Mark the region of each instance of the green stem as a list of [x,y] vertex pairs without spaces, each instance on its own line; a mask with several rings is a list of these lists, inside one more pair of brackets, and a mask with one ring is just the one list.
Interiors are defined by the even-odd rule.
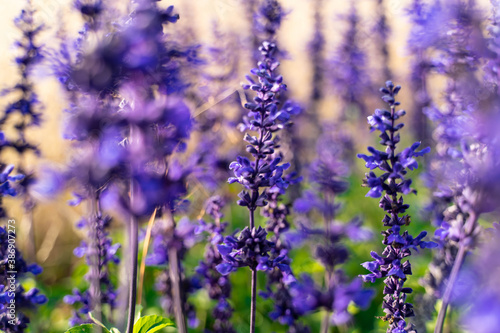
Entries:
[[[451,300],[453,288],[458,277],[459,271],[462,266],[464,261],[467,248],[464,239],[461,239],[458,252],[454,262],[450,276],[443,296],[441,308],[439,312],[435,328],[435,333],[442,333],[446,316],[447,308]],[[473,231],[475,226],[478,219],[478,215],[473,211],[469,216],[465,225],[465,237],[468,237]]]

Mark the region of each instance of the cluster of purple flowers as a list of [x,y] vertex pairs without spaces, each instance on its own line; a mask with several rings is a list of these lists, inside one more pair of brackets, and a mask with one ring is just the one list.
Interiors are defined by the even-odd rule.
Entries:
[[[42,273],[42,268],[36,264],[27,264],[21,253],[16,246],[17,232],[15,219],[6,219],[9,216],[4,208],[3,198],[7,196],[22,196],[24,208],[28,211],[33,210],[34,202],[28,193],[28,188],[34,181],[34,175],[26,169],[25,158],[29,152],[39,155],[39,150],[36,145],[29,141],[26,136],[27,130],[31,127],[41,125],[41,104],[35,92],[31,76],[35,66],[42,61],[42,48],[35,40],[44,26],[36,23],[34,17],[35,11],[29,1],[27,6],[14,21],[17,28],[23,35],[14,43],[20,54],[14,59],[21,79],[13,86],[2,91],[1,96],[10,95],[15,96],[15,100],[7,104],[0,118],[0,154],[7,150],[15,151],[18,160],[16,167],[17,174],[12,174],[14,170],[14,165],[0,162],[0,218],[5,220],[5,227],[0,225],[0,330],[7,333],[23,332],[27,329],[30,322],[28,314],[39,306],[47,302],[47,298],[36,287],[26,291],[22,284],[29,274],[36,275]],[[33,260],[33,243],[28,248],[28,256]],[[15,132],[15,138],[9,138],[3,132]],[[9,129],[10,124],[15,131]]]
[[24,332],[30,322],[26,312],[34,309],[38,306],[47,302],[47,297],[40,293],[39,289],[35,288],[26,291],[20,283],[28,274],[38,275],[42,272],[42,268],[36,264],[27,264],[22,255],[15,247],[15,243],[9,242],[15,234],[15,229],[9,228],[15,225],[10,224],[4,228],[0,226],[0,330],[7,333]]
[[353,1],[348,14],[342,18],[348,25],[347,29],[342,37],[343,39],[330,61],[330,65],[333,74],[331,77],[332,83],[335,93],[342,97],[343,109],[342,116],[349,119],[356,115],[363,115],[367,114],[364,96],[371,91],[370,84],[371,86],[370,76],[367,70],[367,59],[364,48],[366,41],[362,35],[360,29],[360,17]]
[[[291,205],[283,203],[282,193],[274,192],[269,191],[268,196],[268,205],[262,210],[262,214],[266,219],[266,230],[273,235],[269,238],[275,245],[271,252],[271,263],[280,256],[284,258],[276,267],[268,267],[267,271],[267,283],[266,290],[259,293],[263,298],[273,299],[274,309],[269,315],[271,319],[277,320],[283,325],[288,326],[288,332],[293,332],[297,333],[301,332],[306,333],[310,331],[308,327],[299,322],[300,315],[293,303],[292,289],[296,282],[296,279],[290,267],[291,261],[288,255],[292,248],[292,244],[286,238],[289,232],[291,226],[290,221]],[[301,181],[301,177],[297,178],[295,173],[290,173],[285,177],[291,186]],[[267,266],[270,259],[266,258],[262,262]]]
[[372,171],[367,173],[364,185],[370,189],[366,196],[377,198],[382,197],[379,205],[386,213],[383,220],[384,225],[390,229],[382,232],[384,238],[383,243],[386,247],[381,256],[372,250],[371,255],[374,260],[362,265],[372,273],[362,276],[365,281],[375,282],[376,279],[383,278],[385,283],[383,308],[386,315],[384,319],[390,322],[388,332],[398,333],[409,332],[413,329],[407,318],[414,316],[413,304],[406,302],[407,295],[412,293],[412,289],[404,286],[407,276],[412,274],[410,262],[404,259],[411,255],[411,250],[436,247],[436,243],[423,241],[427,233],[423,231],[415,238],[406,231],[402,232],[401,228],[410,224],[410,216],[406,214],[402,216],[410,206],[403,201],[403,195],[416,192],[411,186],[412,180],[406,176],[408,171],[418,168],[418,164],[415,158],[430,152],[430,147],[417,152],[419,142],[396,153],[397,144],[401,141],[399,131],[405,124],[395,122],[407,113],[396,108],[400,103],[396,101],[396,96],[401,88],[388,81],[385,88],[381,88],[383,102],[387,103],[390,110],[377,109],[374,115],[367,118],[372,131],[376,130],[380,132],[380,144],[386,147],[385,151],[380,151],[372,147],[367,147],[371,155],[359,154],[358,157],[364,159],[369,170],[379,169],[384,173],[377,175]]
[[[340,223],[336,218],[342,205],[337,202],[337,197],[348,190],[349,184],[347,180],[349,165],[349,154],[352,142],[348,136],[332,124],[326,124],[317,143],[317,156],[309,166],[309,180],[313,186],[312,189],[304,191],[301,197],[294,202],[294,210],[298,213],[307,214],[311,217],[301,222],[301,227],[298,232],[288,236],[291,242],[310,240],[315,245],[311,246],[315,251],[315,257],[325,268],[325,282],[326,290],[315,284],[312,278],[303,274],[299,283],[292,286],[293,304],[298,314],[302,315],[316,310],[325,309],[326,313],[322,325],[322,332],[328,332],[330,325],[345,325],[351,318],[347,308],[351,301],[361,308],[365,308],[371,301],[373,294],[372,290],[363,289],[361,280],[357,279],[350,281],[340,266],[348,260],[349,252],[344,240],[361,241],[369,239],[371,235],[369,231],[361,227],[361,221],[356,218],[347,223]],[[323,221],[323,228],[315,228],[313,212],[318,213]]]
[[64,301],[68,304],[75,305],[79,305],[78,311],[74,311],[73,316],[70,320],[70,325],[74,326],[86,323],[92,323],[88,315],[91,311],[97,316],[101,316],[102,306],[106,304],[109,305],[110,314],[116,307],[117,290],[111,281],[110,272],[110,263],[119,264],[120,260],[116,253],[121,245],[117,243],[113,244],[108,232],[111,219],[109,216],[100,216],[101,212],[96,212],[97,215],[91,216],[88,220],[84,219],[77,224],[79,228],[88,227],[88,241],[82,241],[81,245],[74,250],[74,253],[78,258],[85,257],[89,270],[84,278],[91,283],[89,289],[82,292],[74,288],[72,295],[65,296]]
[[[133,272],[130,280],[129,329],[133,323],[137,267],[138,227],[139,219],[151,215],[156,208],[164,218],[160,221],[163,226],[154,229],[154,239],[162,235],[161,229],[175,230],[175,223],[171,215],[178,205],[181,197],[186,193],[186,178],[190,171],[183,168],[175,158],[165,158],[186,148],[184,142],[189,136],[192,128],[190,111],[181,96],[187,86],[181,78],[181,64],[185,62],[196,62],[195,48],[180,46],[163,31],[163,26],[177,21],[179,16],[173,12],[173,6],[161,10],[155,1],[135,1],[127,21],[122,22],[114,31],[108,32],[104,23],[110,9],[103,6],[101,2],[87,3],[78,2],[74,4],[81,13],[86,24],[74,58],[64,52],[69,47],[62,47],[63,61],[56,62],[56,72],[61,75],[60,80],[65,86],[73,103],[67,121],[65,136],[74,141],[78,154],[73,157],[67,175],[68,181],[78,184],[77,197],[90,203],[92,216],[96,216],[88,225],[90,235],[99,234],[103,237],[93,244],[88,244],[86,254],[93,253],[96,247],[103,246],[99,259],[114,255],[116,248],[107,237],[108,219],[101,214],[101,209],[115,209],[131,219],[129,226],[130,247]],[[107,279],[105,266],[112,260],[90,259],[96,268],[91,268],[89,274],[100,279],[89,292],[92,296],[106,284],[108,290],[102,293],[101,302],[115,306],[115,294]],[[92,48],[88,45],[89,31],[102,36],[98,45]],[[69,296],[66,301],[89,303],[75,296]],[[180,279],[174,278],[173,289],[178,292]],[[171,242],[164,242],[165,251],[173,248]],[[176,306],[180,306],[181,298],[176,298]],[[179,271],[174,275],[181,276]]]
[[[497,182],[494,174],[498,161],[496,145],[486,122],[496,123],[495,119],[497,95],[494,80],[489,69],[496,50],[482,33],[483,15],[474,3],[460,1],[443,7],[437,3],[432,6],[416,5],[419,10],[416,16],[420,28],[433,32],[429,34],[414,34],[412,39],[425,57],[428,49],[435,51],[439,56],[428,62],[427,73],[431,71],[444,76],[447,81],[444,106],[437,107],[428,98],[425,113],[435,124],[434,136],[437,140],[436,153],[432,158],[426,178],[434,193],[429,209],[432,213],[434,222],[438,227],[435,237],[440,246],[434,258],[427,276],[422,281],[429,293],[423,296],[423,307],[432,308],[438,298],[443,300],[436,325],[436,332],[442,332],[448,305],[453,299],[454,289],[467,252],[476,246],[482,232],[478,221],[481,214],[492,210],[496,206],[489,200],[497,195]],[[483,81],[478,78],[482,67],[485,73]],[[489,113],[491,118],[485,122],[484,113]],[[429,319],[432,314],[428,313],[425,317]],[[483,161],[480,167],[477,161]]]
[[[283,82],[283,77],[276,72],[280,62],[276,59],[278,51],[276,44],[265,40],[259,48],[261,59],[258,63],[258,67],[250,71],[257,79],[247,75],[248,84],[243,85],[243,89],[249,89],[257,92],[252,102],[245,103],[245,107],[248,111],[248,115],[243,118],[243,123],[238,126],[241,131],[258,131],[258,137],[246,133],[244,139],[248,144],[245,149],[254,157],[255,161],[251,161],[246,157],[240,156],[230,166],[234,173],[234,177],[229,178],[229,183],[239,182],[246,189],[239,193],[239,199],[238,204],[248,208],[250,214],[249,219],[249,226],[244,228],[237,237],[231,236],[225,237],[223,243],[217,247],[224,261],[216,267],[221,274],[226,275],[240,267],[249,267],[252,272],[252,284],[251,288],[252,300],[250,326],[250,331],[255,332],[256,287],[257,270],[270,271],[277,268],[285,274],[290,274],[289,262],[285,252],[277,254],[276,243],[268,240],[266,230],[260,226],[255,226],[255,210],[268,204],[268,196],[274,193],[284,193],[290,182],[284,176],[284,171],[290,167],[290,163],[281,163],[282,158],[276,150],[279,146],[276,132],[288,125],[292,116],[298,114],[302,109],[291,101],[287,101],[281,106],[280,94],[286,90],[286,86]],[[265,15],[274,13],[275,6],[279,4],[268,1],[265,8]],[[275,19],[271,17],[269,26],[274,36],[275,31],[272,24]],[[273,23],[279,25],[279,20]],[[275,15],[280,18],[281,13]]]
[[[35,67],[43,60],[43,49],[36,41],[37,37],[44,27],[42,24],[37,24],[34,17],[35,11],[29,3],[26,9],[22,10],[20,16],[16,18],[14,22],[18,30],[22,33],[22,37],[16,41],[16,45],[21,53],[15,60],[21,79],[13,87],[3,90],[1,95],[20,93],[20,97],[7,105],[0,119],[0,126],[5,126],[10,121],[15,121],[14,128],[16,130],[17,138],[3,143],[13,149],[21,156],[30,151],[39,154],[39,150],[36,145],[28,141],[26,134],[26,130],[34,126],[40,126],[42,115],[41,111],[42,107],[37,95],[34,90],[34,86],[31,76]],[[22,170],[22,166],[17,167]]]
[[209,198],[206,204],[205,211],[211,218],[213,222],[211,223],[201,220],[196,232],[204,232],[209,234],[209,242],[206,246],[204,256],[204,260],[200,262],[196,270],[197,274],[201,276],[202,283],[208,290],[209,297],[217,302],[213,310],[214,323],[211,331],[215,333],[220,333],[224,332],[231,333],[236,332],[230,321],[234,310],[228,301],[231,295],[232,290],[230,281],[228,277],[217,270],[218,265],[223,264],[223,259],[218,247],[224,241],[224,233],[228,223],[222,221],[224,216],[222,210],[224,207],[224,200],[219,196],[214,196]]
[[[10,175],[14,169],[14,165],[7,165],[3,163],[0,163],[0,167],[2,168],[2,172],[0,174],[0,217],[4,218],[7,215],[3,207],[2,202],[3,197],[7,196],[11,196],[13,197],[17,195],[17,192],[14,186],[15,183],[20,181],[20,180],[24,179],[24,175]],[[0,142],[4,143],[5,139],[3,134],[4,133],[0,132]]]
[[[43,62],[45,49],[38,41],[40,32],[44,30],[44,25],[37,22],[35,10],[30,0],[15,20],[14,24],[21,35],[15,42],[15,46],[19,53],[15,58],[15,64],[20,78],[15,84],[1,91],[0,95],[12,99],[6,106],[0,118],[0,129],[5,132],[0,132],[0,152],[5,149],[15,153],[16,160],[15,165],[16,171],[24,176],[13,177],[7,175],[14,169],[0,163],[5,177],[2,181],[4,189],[2,194],[13,195],[14,191],[5,180],[16,178],[15,190],[22,202],[27,217],[29,230],[28,234],[30,239],[25,253],[30,259],[34,259],[35,249],[33,212],[35,206],[35,201],[31,195],[32,186],[36,181],[37,177],[35,172],[28,167],[28,159],[33,156],[39,157],[41,153],[37,144],[28,138],[30,129],[41,126],[43,106],[38,97],[33,80],[34,71]],[[5,217],[5,213],[1,209],[0,217]],[[13,133],[8,138],[4,133]]]
[[480,333],[491,333],[496,331],[499,321],[497,314],[500,308],[499,297],[500,291],[496,282],[498,278],[499,259],[498,254],[499,249],[500,223],[494,223],[491,229],[487,229],[487,240],[480,248],[481,251],[475,256],[471,264],[467,268],[462,281],[465,286],[461,288],[461,293],[460,298],[465,299],[469,307],[466,311],[461,321],[467,328],[471,328]]

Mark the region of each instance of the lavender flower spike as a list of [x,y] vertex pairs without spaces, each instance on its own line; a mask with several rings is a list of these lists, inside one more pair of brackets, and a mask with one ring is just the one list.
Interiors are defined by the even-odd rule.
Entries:
[[250,89],[258,92],[252,102],[244,104],[249,111],[239,128],[243,131],[248,130],[259,132],[258,137],[246,133],[244,140],[249,143],[245,149],[255,158],[254,162],[243,156],[238,156],[237,161],[231,162],[230,167],[234,173],[234,177],[229,178],[228,183],[238,182],[246,188],[239,195],[240,199],[237,204],[247,207],[249,211],[249,226],[244,229],[237,238],[230,236],[226,237],[223,244],[217,247],[225,262],[216,267],[221,274],[226,275],[240,267],[249,267],[252,272],[252,293],[250,328],[251,333],[255,332],[256,294],[257,270],[266,270],[270,267],[278,267],[286,270],[288,266],[281,262],[286,258],[281,256],[273,260],[269,260],[266,265],[259,265],[264,258],[270,258],[269,253],[274,249],[275,244],[267,240],[267,232],[261,227],[255,228],[254,213],[257,207],[266,206],[266,190],[260,190],[268,187],[268,191],[284,193],[289,184],[283,177],[283,172],[291,166],[287,163],[281,163],[281,157],[275,157],[275,151],[278,147],[278,138],[274,133],[288,125],[291,116],[300,112],[300,108],[296,107],[293,103],[287,102],[280,108],[279,94],[287,89],[282,77],[276,73],[279,63],[275,57],[278,52],[276,44],[264,41],[259,49],[261,53],[261,60],[251,72],[257,79],[247,76],[249,83],[244,85],[243,89]]
[[418,168],[418,164],[415,158],[430,152],[430,147],[417,152],[420,142],[416,143],[396,154],[396,147],[400,140],[399,130],[404,127],[403,123],[396,124],[397,120],[405,115],[405,110],[395,110],[399,104],[395,99],[401,87],[395,85],[390,81],[386,81],[386,88],[381,88],[382,98],[390,107],[390,111],[377,109],[374,115],[367,118],[372,130],[380,131],[381,144],[387,147],[384,152],[368,146],[369,155],[359,154],[358,157],[364,159],[369,170],[380,169],[383,173],[378,176],[372,171],[367,173],[363,185],[370,188],[367,196],[375,198],[382,197],[379,205],[386,213],[382,223],[390,229],[382,232],[384,236],[383,244],[387,246],[381,256],[372,250],[371,255],[374,260],[361,265],[372,273],[362,276],[365,281],[375,282],[377,278],[385,278],[384,298],[383,307],[386,316],[382,319],[390,322],[387,332],[394,333],[415,332],[413,325],[406,322],[406,318],[414,316],[413,305],[406,302],[407,295],[411,293],[412,289],[404,286],[407,276],[412,274],[410,262],[403,259],[411,255],[411,249],[437,247],[436,243],[423,241],[426,231],[422,232],[415,238],[406,231],[402,232],[402,227],[410,224],[410,215],[399,216],[405,213],[409,206],[403,202],[403,194],[416,193],[411,187],[412,180],[405,177],[408,171]]
[[[14,23],[21,35],[15,42],[15,46],[19,53],[15,58],[15,62],[20,78],[8,88],[1,91],[0,96],[8,95],[10,98],[15,97],[0,113],[0,128],[5,128],[6,132],[14,133],[10,140],[1,142],[2,148],[7,147],[17,155],[16,171],[26,176],[18,183],[17,190],[20,198],[23,203],[29,239],[25,254],[32,261],[35,257],[35,248],[33,212],[35,208],[35,201],[30,194],[32,186],[36,179],[34,170],[30,170],[27,165],[27,158],[32,154],[39,157],[40,151],[36,143],[29,138],[29,130],[41,125],[43,106],[36,93],[33,75],[33,71],[43,60],[44,48],[38,42],[38,36],[44,28],[44,24],[39,24],[35,18],[36,12],[33,8],[32,1],[27,1],[26,7],[21,12],[19,16],[15,18]],[[13,127],[10,132],[8,126]]]

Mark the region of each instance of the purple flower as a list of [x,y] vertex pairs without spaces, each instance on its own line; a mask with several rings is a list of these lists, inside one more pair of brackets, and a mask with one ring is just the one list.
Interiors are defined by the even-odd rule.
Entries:
[[[257,92],[252,102],[248,102],[244,105],[248,112],[239,128],[243,131],[254,131],[259,133],[258,137],[246,133],[244,139],[248,144],[245,149],[252,155],[254,161],[241,155],[229,165],[235,176],[228,179],[229,183],[240,183],[246,189],[239,193],[238,205],[247,207],[250,213],[249,227],[245,227],[237,236],[227,236],[218,247],[218,251],[224,261],[215,267],[221,275],[227,275],[241,267],[249,267],[252,272],[252,284],[256,286],[257,270],[265,271],[270,277],[268,283],[269,295],[273,293],[269,286],[276,281],[280,284],[277,288],[287,292],[282,283],[291,283],[294,279],[290,269],[286,249],[280,245],[280,234],[289,228],[286,218],[288,211],[286,207],[278,204],[278,199],[290,185],[297,181],[292,174],[285,177],[284,171],[290,167],[290,163],[282,163],[282,157],[277,150],[279,146],[276,132],[289,125],[292,117],[302,110],[293,102],[286,102],[281,106],[280,94],[286,90],[286,86],[283,82],[283,77],[276,72],[279,64],[276,58],[278,51],[275,43],[265,41],[260,47],[261,59],[258,63],[258,67],[250,70],[254,77],[246,76],[248,84],[243,85],[243,89],[249,89]],[[264,215],[270,218],[267,229],[275,232],[274,242],[267,240],[267,231],[259,226],[255,228],[254,213],[257,207],[269,205],[264,211]],[[266,1],[266,14],[272,24],[279,24],[281,14],[277,12],[275,17],[271,18],[272,10],[281,10],[277,1]],[[252,311],[255,311],[256,290],[252,288]],[[253,333],[255,313],[251,313],[251,329]],[[271,212],[271,206],[277,209]],[[291,317],[287,315],[289,323]]]
[[477,254],[473,256],[471,264],[464,267],[465,271],[461,279],[468,289],[462,291],[463,295],[455,302],[460,306],[461,312],[461,323],[468,329],[472,329],[479,333],[490,333],[494,332],[499,323],[499,318],[495,315],[500,308],[499,296],[500,290],[496,282],[499,277],[497,268],[499,267],[499,255],[498,257],[500,234],[500,223],[493,223],[493,227],[486,230],[485,236],[486,240],[479,248]]
[[89,267],[89,272],[85,275],[85,279],[90,282],[89,288],[81,293],[79,290],[74,290],[72,295],[65,296],[64,301],[72,305],[78,309],[70,320],[70,325],[77,325],[91,322],[88,313],[94,310],[96,306],[106,304],[113,310],[116,306],[117,291],[111,280],[110,271],[112,265],[117,265],[120,261],[116,253],[121,245],[117,243],[113,244],[111,237],[109,235],[109,228],[111,221],[111,217],[97,215],[89,219],[86,224],[88,228],[88,241],[81,241],[81,245],[74,250],[74,255],[80,258],[85,257],[86,262]]
[[[33,72],[44,58],[44,47],[38,44],[38,36],[44,28],[43,24],[38,23],[35,19],[35,11],[30,1],[21,12],[19,16],[15,18],[14,23],[21,35],[15,42],[15,47],[19,51],[15,59],[20,79],[10,87],[1,91],[0,96],[10,95],[9,101],[0,116],[0,133],[2,129],[13,136],[6,139],[4,133],[0,134],[0,152],[7,148],[15,153],[19,161],[16,165],[16,172],[25,175],[16,179],[16,189],[23,201],[23,207],[30,212],[36,204],[30,194],[30,188],[36,180],[35,173],[26,168],[24,155],[32,153],[39,157],[40,151],[37,144],[28,138],[29,129],[40,126],[42,118],[43,105],[39,100],[34,87]],[[15,195],[16,191],[5,180],[1,180],[0,195]],[[0,207],[0,216],[3,217],[4,211]],[[0,162],[0,168],[4,169],[5,165]],[[14,181],[14,176],[9,176],[10,181]],[[5,126],[12,126],[12,131]]]
[[367,168],[371,170],[380,169],[383,173],[379,176],[373,171],[367,173],[363,185],[371,188],[366,196],[381,197],[379,206],[387,212],[383,220],[384,225],[390,228],[382,233],[384,237],[383,244],[387,246],[381,256],[372,251],[372,257],[376,260],[361,265],[372,273],[362,276],[365,281],[375,282],[376,279],[385,278],[384,299],[383,307],[387,318],[391,321],[387,332],[409,332],[406,322],[406,318],[414,316],[413,305],[406,302],[406,295],[413,291],[409,288],[404,287],[407,276],[412,274],[410,262],[402,260],[411,255],[411,249],[437,247],[435,243],[421,240],[425,237],[426,231],[414,238],[407,231],[401,232],[401,226],[410,224],[410,217],[407,215],[399,216],[405,213],[409,206],[403,202],[403,194],[407,194],[415,191],[410,188],[411,180],[406,178],[407,170],[412,170],[419,167],[414,157],[421,156],[430,151],[429,147],[417,152],[420,143],[416,143],[398,153],[396,151],[396,147],[400,140],[399,130],[403,127],[403,123],[396,124],[397,120],[406,114],[403,110],[395,110],[399,103],[395,98],[401,88],[388,81],[385,88],[381,88],[382,98],[390,107],[390,111],[384,110],[376,110],[375,116],[368,119],[370,126],[380,131],[380,143],[386,147],[385,153],[371,147],[367,148],[372,155],[359,154],[358,157],[365,159]]
[[366,55],[363,46],[365,42],[361,36],[359,29],[360,18],[355,7],[354,3],[352,3],[349,13],[340,19],[348,23],[348,27],[344,34],[341,42],[330,61],[330,66],[333,72],[332,79],[332,86],[338,96],[342,96],[342,104],[344,112],[348,110],[355,110],[356,113],[362,115],[366,113],[365,103],[363,98],[364,94],[371,90],[370,77],[366,69]]
[[[331,312],[330,323],[336,325],[341,325],[346,323],[351,317],[348,312],[348,307],[351,301],[354,301],[359,307],[366,308],[374,295],[373,290],[363,289],[362,284],[360,280],[355,280],[350,283],[347,282],[345,277],[342,272],[337,272],[335,278],[331,280],[327,287],[326,291],[321,290],[310,277],[304,274],[300,278],[291,288],[291,292],[294,307],[299,314],[303,315],[316,309],[323,308]],[[334,284],[333,280],[337,281]]]
[[[0,280],[0,302],[3,306],[0,306],[0,330],[7,333],[25,332],[25,330],[30,321],[25,312],[35,310],[39,306],[46,303],[48,299],[36,287],[26,291],[21,284],[22,280],[30,273],[34,275],[38,275],[42,272],[42,268],[35,264],[28,265],[21,254],[9,241],[12,228],[0,227],[0,270],[7,273],[1,275]],[[15,301],[16,307],[16,320],[12,320],[7,304]],[[15,281],[10,280],[8,271],[15,271]]]

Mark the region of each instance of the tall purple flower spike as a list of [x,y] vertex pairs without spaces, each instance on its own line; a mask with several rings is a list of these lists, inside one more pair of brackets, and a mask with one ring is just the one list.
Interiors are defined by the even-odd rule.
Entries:
[[253,131],[258,132],[258,137],[246,133],[244,139],[248,144],[245,149],[253,156],[254,162],[243,156],[238,156],[236,161],[232,162],[229,167],[234,173],[234,177],[229,178],[228,183],[240,183],[245,189],[239,193],[238,205],[247,207],[250,213],[249,226],[244,228],[237,237],[231,236],[226,237],[223,243],[217,248],[225,261],[216,267],[221,274],[226,275],[240,267],[248,266],[252,272],[252,294],[250,328],[250,332],[255,332],[256,290],[257,270],[267,270],[277,267],[288,267],[288,265],[279,266],[285,264],[286,256],[281,256],[271,259],[269,252],[273,250],[276,244],[267,240],[267,231],[261,227],[255,227],[254,213],[257,208],[267,205],[267,192],[275,192],[284,193],[289,184],[284,177],[284,172],[290,167],[290,163],[281,163],[281,157],[275,155],[279,139],[275,133],[289,124],[292,116],[297,114],[301,111],[299,107],[293,103],[288,101],[281,105],[279,95],[287,89],[282,76],[276,73],[279,63],[276,58],[278,51],[276,44],[269,42],[263,42],[260,48],[261,56],[258,66],[250,71],[256,78],[247,75],[248,84],[243,85],[243,89],[251,89],[257,93],[252,102],[245,103],[245,107],[248,111],[248,115],[243,118],[243,122],[239,127],[241,131]]
[[[130,220],[129,226],[131,267],[127,332],[132,332],[135,313],[138,236],[138,219],[151,215],[156,208],[172,232],[176,226],[171,212],[177,208],[187,190],[186,179],[191,170],[180,165],[171,155],[184,150],[192,128],[190,110],[184,102],[182,96],[188,85],[181,78],[182,66],[187,62],[196,63],[196,47],[182,47],[163,31],[165,26],[176,22],[179,18],[172,6],[161,9],[154,0],[133,0],[132,11],[125,21],[117,22],[112,32],[105,31],[104,19],[108,12],[101,1],[76,1],[74,5],[81,13],[86,23],[74,57],[69,54],[70,47],[63,47],[60,52],[61,56],[55,63],[56,73],[67,90],[72,103],[64,136],[75,141],[81,155],[74,157],[70,169],[70,177],[80,186],[77,195],[90,202],[96,201],[96,207],[117,211]],[[174,280],[171,290],[175,296],[175,310],[177,325],[180,332],[187,332],[182,304],[181,269],[178,256],[170,253],[169,262],[178,262],[169,266]],[[89,31],[100,36],[96,47],[89,48],[85,41]],[[175,248],[169,246],[169,251],[177,252]]]
[[[364,100],[364,95],[372,90],[372,85],[369,73],[367,71],[367,57],[364,49],[365,41],[360,31],[360,18],[353,0],[350,10],[347,15],[340,18],[347,23],[348,27],[344,33],[341,43],[337,47],[330,61],[330,67],[332,71],[331,82],[333,89],[339,97],[341,96],[342,107],[344,112],[351,111],[355,111],[362,116],[368,113]],[[353,114],[343,114],[342,116],[348,119],[352,118]]]
[[416,158],[430,152],[430,147],[417,152],[419,141],[397,153],[396,149],[400,139],[399,132],[405,124],[396,122],[407,113],[396,108],[400,104],[395,98],[402,87],[396,86],[390,81],[386,81],[386,88],[381,88],[382,100],[388,104],[389,110],[377,109],[374,115],[368,117],[368,122],[372,131],[376,130],[380,132],[380,143],[386,147],[385,151],[380,151],[372,147],[368,147],[369,155],[358,154],[358,157],[364,159],[367,167],[371,170],[378,169],[384,173],[378,175],[373,171],[367,173],[363,186],[371,188],[366,196],[377,198],[382,197],[379,205],[386,213],[383,219],[384,226],[389,228],[381,233],[384,237],[383,243],[386,247],[381,256],[372,250],[371,255],[374,261],[366,262],[361,265],[371,272],[362,276],[365,282],[375,282],[376,279],[383,278],[385,283],[383,308],[386,315],[383,319],[389,321],[388,333],[400,333],[414,331],[412,325],[407,322],[407,318],[414,316],[413,304],[406,302],[407,295],[411,293],[412,289],[404,286],[407,276],[412,274],[410,261],[403,259],[411,255],[411,250],[437,247],[436,243],[423,241],[427,233],[423,231],[415,238],[401,229],[410,223],[410,216],[405,213],[409,206],[403,202],[403,194],[416,193],[411,187],[411,179],[406,176],[408,171],[416,169],[418,165]]

